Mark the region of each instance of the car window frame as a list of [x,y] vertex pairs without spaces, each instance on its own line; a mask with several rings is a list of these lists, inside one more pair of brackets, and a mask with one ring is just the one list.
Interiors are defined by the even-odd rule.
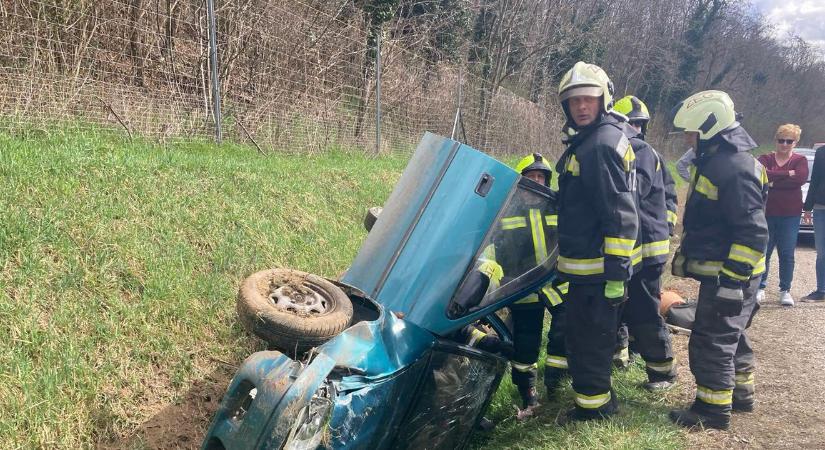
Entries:
[[[488,312],[488,314],[507,305],[508,301],[521,298],[523,293],[528,293],[537,288],[547,279],[552,279],[559,253],[558,245],[548,251],[548,260],[552,260],[546,279],[541,274],[547,264],[537,265],[528,271],[521,274],[515,279],[493,291],[500,294],[495,301],[487,302],[487,298],[490,293],[484,296],[477,306],[469,309],[461,316],[450,315],[449,308],[462,292],[464,286],[475,267],[475,262],[482,258],[486,246],[482,244],[477,250],[471,263],[465,271],[455,292],[446,306],[445,314],[452,320],[462,319],[493,307]],[[492,235],[498,232],[496,225],[500,223],[507,210],[508,205],[520,188],[545,197],[555,205],[557,201],[557,193],[547,186],[542,185],[525,177],[520,176],[507,200],[502,206],[492,225],[483,238],[482,243],[489,242]]]

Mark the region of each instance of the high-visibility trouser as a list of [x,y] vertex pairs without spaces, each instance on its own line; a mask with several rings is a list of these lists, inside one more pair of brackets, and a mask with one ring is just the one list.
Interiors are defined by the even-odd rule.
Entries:
[[541,345],[544,314],[545,307],[541,301],[511,305],[510,310],[513,321],[513,341],[514,351],[511,360],[511,375],[513,383],[519,388],[520,392],[534,386],[537,374],[537,363]]
[[612,400],[611,387],[612,361],[618,323],[618,309],[610,304],[604,296],[605,283],[589,284],[576,284],[571,282],[566,301],[566,340],[568,355],[569,372],[572,378],[576,407],[585,411],[610,413],[615,404]]
[[622,318],[629,328],[629,333],[632,337],[634,350],[638,352],[645,361],[648,378],[650,382],[674,380],[676,374],[670,334],[663,319],[659,313],[660,297],[660,279],[663,268],[661,264],[642,267],[640,271],[634,274],[628,285],[628,300],[624,306]]
[[[717,283],[708,281],[701,283],[696,310],[696,316],[689,342],[689,358],[690,368],[696,380],[697,388],[696,400],[723,413],[730,413],[736,381],[736,372],[751,373],[754,366],[753,352],[745,331],[755,313],[756,303],[756,296],[759,280],[755,278],[749,281],[744,289],[744,298],[741,311],[732,315],[718,308],[719,302],[716,298]],[[742,390],[748,380],[742,377]]]

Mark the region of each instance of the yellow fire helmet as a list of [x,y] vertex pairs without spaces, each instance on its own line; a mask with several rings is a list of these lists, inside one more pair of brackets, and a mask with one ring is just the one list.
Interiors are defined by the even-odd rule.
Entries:
[[709,140],[724,130],[738,126],[733,102],[727,93],[716,90],[708,90],[696,93],[682,101],[673,108],[673,125],[675,131],[698,132],[700,140]]
[[622,98],[616,102],[613,108],[616,111],[627,116],[629,122],[648,122],[650,119],[650,115],[647,107],[644,102],[632,95],[629,95]]
[[601,96],[603,100],[603,111],[607,112],[612,109],[613,95],[614,91],[613,84],[603,69],[596,65],[579,61],[564,75],[559,85],[559,94],[560,102],[564,104],[570,97],[579,96],[588,96],[597,97]]
[[534,153],[521,159],[515,167],[515,169],[519,174],[523,175],[527,172],[535,170],[544,172],[545,176],[545,184],[549,187],[552,176],[552,171],[550,166],[546,159],[539,153]]

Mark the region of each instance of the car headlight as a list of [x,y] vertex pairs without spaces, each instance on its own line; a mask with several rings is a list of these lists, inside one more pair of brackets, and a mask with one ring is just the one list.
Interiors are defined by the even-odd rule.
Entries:
[[323,441],[328,441],[327,432],[333,408],[334,389],[331,383],[325,382],[313,395],[308,404],[299,413],[290,431],[283,448],[287,450],[317,449]]

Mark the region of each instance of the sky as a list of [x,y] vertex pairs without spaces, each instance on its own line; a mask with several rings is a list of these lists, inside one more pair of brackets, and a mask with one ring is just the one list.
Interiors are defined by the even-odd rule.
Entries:
[[805,40],[825,50],[825,0],[750,0],[755,8],[772,23],[777,27],[777,37],[784,38],[788,31],[792,31]]

